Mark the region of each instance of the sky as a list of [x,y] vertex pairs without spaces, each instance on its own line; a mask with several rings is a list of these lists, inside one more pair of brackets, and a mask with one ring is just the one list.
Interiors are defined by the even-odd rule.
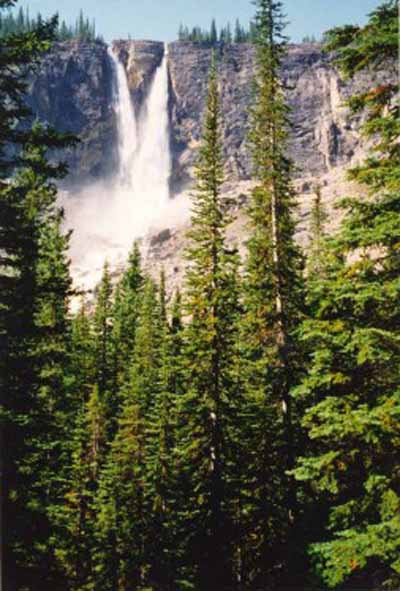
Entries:
[[[40,11],[45,17],[58,11],[61,17],[69,23],[74,22],[81,8],[90,19],[95,18],[97,30],[107,41],[119,38],[126,38],[130,35],[134,39],[151,39],[170,42],[176,38],[180,22],[190,27],[197,25],[208,28],[212,18],[216,19],[219,27],[229,21],[234,22],[237,17],[244,23],[248,22],[255,11],[251,0],[66,0],[25,0],[19,2],[18,6],[29,6],[31,16]],[[290,22],[287,32],[292,41],[300,41],[305,35],[315,35],[318,39],[324,31],[334,26],[345,24],[363,24],[366,20],[366,15],[383,1],[381,0],[284,0],[285,10]]]

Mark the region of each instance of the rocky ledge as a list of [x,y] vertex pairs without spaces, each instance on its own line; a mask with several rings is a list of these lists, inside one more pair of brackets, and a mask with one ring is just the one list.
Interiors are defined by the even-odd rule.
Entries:
[[112,48],[124,66],[127,72],[128,82],[134,103],[140,110],[156,69],[160,64],[164,55],[164,43],[153,41],[135,41],[117,40],[112,43]]

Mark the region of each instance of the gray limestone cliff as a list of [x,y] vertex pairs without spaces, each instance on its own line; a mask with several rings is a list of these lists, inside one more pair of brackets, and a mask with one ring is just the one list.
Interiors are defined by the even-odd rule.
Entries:
[[56,44],[45,56],[37,72],[32,78],[29,88],[28,103],[36,116],[43,121],[52,125],[60,131],[75,133],[81,141],[77,147],[68,151],[64,156],[70,166],[70,180],[82,181],[85,177],[98,177],[107,175],[115,165],[115,154],[112,146],[115,141],[115,119],[112,104],[112,75],[106,45],[100,42],[87,43],[80,41],[69,41]]
[[112,48],[118,58],[123,64],[127,73],[128,83],[136,110],[139,111],[142,106],[155,72],[157,68],[161,63],[164,53],[164,44],[156,41],[131,41],[117,40],[112,43]]
[[[57,44],[45,57],[37,75],[31,82],[29,102],[38,117],[60,128],[75,133],[82,139],[80,146],[67,156],[73,177],[106,175],[114,164],[115,124],[112,106],[112,71],[106,45],[101,43],[85,43],[75,41]],[[362,77],[349,84],[344,82],[319,45],[292,45],[283,67],[283,75],[288,87],[288,101],[292,108],[292,120],[291,153],[301,176],[319,177],[338,166],[347,165],[362,149],[358,118],[351,115],[343,104],[347,97],[364,86]],[[173,185],[177,190],[185,187],[191,181],[191,172],[201,134],[201,124],[207,88],[207,81],[211,50],[201,45],[187,42],[169,43],[171,142],[174,164]],[[248,44],[232,44],[221,48],[219,52],[219,68],[221,88],[222,124],[227,179],[233,181],[249,179],[251,173],[251,159],[247,143],[248,109],[251,102],[251,83],[254,73],[254,49]],[[113,41],[112,48],[125,67],[134,104],[139,112],[155,71],[163,58],[164,44],[156,41],[121,41]]]

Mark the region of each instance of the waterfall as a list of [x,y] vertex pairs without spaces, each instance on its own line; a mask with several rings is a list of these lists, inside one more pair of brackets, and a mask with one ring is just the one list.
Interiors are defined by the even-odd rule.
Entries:
[[139,147],[132,170],[133,180],[136,194],[139,199],[143,199],[147,207],[152,207],[154,211],[165,206],[169,199],[169,185],[171,170],[169,117],[168,109],[169,104],[168,83],[168,52],[166,44],[163,59],[155,74],[147,103],[139,125],[139,134],[140,138]]
[[119,182],[123,184],[129,181],[133,160],[137,147],[137,131],[135,113],[129,90],[126,73],[123,65],[115,55],[113,51],[109,48],[108,53],[111,60],[113,75],[113,102],[117,117],[117,128],[118,132],[117,136],[118,148]]
[[[128,211],[136,218],[130,220],[137,232],[141,228],[145,231],[150,223],[169,202],[169,184],[171,169],[168,102],[168,55],[166,45],[163,58],[154,76],[147,99],[140,114],[135,113],[130,94],[125,69],[113,52],[110,51],[115,77],[114,107],[117,115],[119,168],[115,186],[123,202],[125,220]],[[135,119],[139,115],[139,122]]]
[[169,104],[168,51],[166,45],[161,63],[156,70],[147,96],[140,110],[132,102],[125,68],[113,51],[108,50],[113,74],[113,106],[116,116],[118,166],[113,178],[106,181],[98,181],[78,194],[70,195],[62,202],[66,210],[67,226],[73,229],[71,248],[72,273],[85,288],[92,288],[99,280],[104,260],[108,260],[112,268],[123,267],[134,239],[146,236],[154,224],[165,223],[166,217],[173,209],[169,188],[171,169],[169,117]]

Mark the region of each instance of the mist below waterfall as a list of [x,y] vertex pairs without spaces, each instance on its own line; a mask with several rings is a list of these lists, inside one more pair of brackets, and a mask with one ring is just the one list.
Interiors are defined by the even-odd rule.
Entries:
[[77,285],[85,289],[92,289],[100,279],[104,263],[107,259],[112,269],[122,269],[134,240],[145,237],[152,229],[161,228],[181,217],[186,217],[187,204],[170,199],[171,156],[168,103],[168,53],[166,47],[162,61],[155,73],[147,96],[139,112],[131,100],[125,68],[110,48],[109,53],[113,75],[113,101],[117,124],[117,137],[118,167],[111,179],[99,181],[79,192],[65,195],[62,200],[66,215],[66,226],[73,230],[71,245],[72,274]]

